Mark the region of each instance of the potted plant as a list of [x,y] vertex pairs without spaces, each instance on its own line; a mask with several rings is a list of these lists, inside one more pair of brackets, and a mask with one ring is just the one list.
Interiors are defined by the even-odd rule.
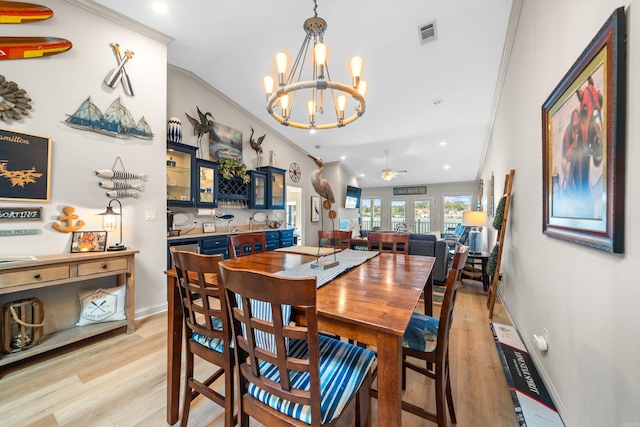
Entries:
[[245,184],[250,182],[250,176],[247,171],[245,164],[237,160],[233,159],[220,159],[218,166],[219,173],[226,179],[230,180],[234,177],[240,177]]

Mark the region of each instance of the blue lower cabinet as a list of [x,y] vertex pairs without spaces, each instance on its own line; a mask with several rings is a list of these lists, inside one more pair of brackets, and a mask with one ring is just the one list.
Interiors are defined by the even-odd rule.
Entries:
[[267,251],[272,251],[278,248],[279,242],[279,232],[277,231],[265,231],[265,235],[267,246]]
[[294,238],[293,233],[294,235],[294,230],[292,229],[287,229],[283,230],[279,230],[279,238],[278,247],[282,248],[287,247],[293,246]]
[[227,234],[218,236],[207,238],[202,239],[201,244],[200,253],[208,255],[212,255],[219,254],[223,255],[224,260],[229,258],[229,250],[228,245]]

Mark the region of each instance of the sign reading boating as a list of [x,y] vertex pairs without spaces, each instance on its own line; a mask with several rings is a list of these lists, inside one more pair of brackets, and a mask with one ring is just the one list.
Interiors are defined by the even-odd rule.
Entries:
[[393,190],[393,194],[396,195],[420,195],[427,194],[427,186],[415,186],[411,187],[394,187]]

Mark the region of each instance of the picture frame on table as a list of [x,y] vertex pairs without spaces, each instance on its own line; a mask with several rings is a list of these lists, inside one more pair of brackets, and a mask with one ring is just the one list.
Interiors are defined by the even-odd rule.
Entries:
[[622,253],[624,246],[625,131],[626,107],[626,20],[624,7],[616,9],[544,103],[542,107],[543,175],[543,234],[609,252]]
[[71,253],[90,252],[103,252],[106,250],[107,240],[107,231],[74,231],[72,236]]
[[320,198],[319,196],[311,196],[311,222],[318,222],[320,218],[321,209]]
[[0,129],[0,182],[0,200],[50,202],[51,175],[51,138],[44,136]]

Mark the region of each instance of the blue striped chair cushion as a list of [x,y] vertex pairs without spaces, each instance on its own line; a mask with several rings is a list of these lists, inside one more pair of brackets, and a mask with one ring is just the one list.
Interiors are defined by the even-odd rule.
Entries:
[[[215,351],[222,353],[224,352],[224,340],[217,338],[211,338],[200,334],[194,331],[191,338],[198,343]],[[222,320],[216,317],[212,317],[213,325],[213,329],[217,331],[223,331]]]
[[[251,299],[252,313],[255,317],[271,322],[273,321],[271,311],[271,304],[267,302]],[[274,335],[260,330],[255,330],[255,338],[257,346],[265,350],[275,353],[276,351],[275,339]],[[291,306],[287,305],[282,305],[282,310],[283,322],[285,325],[289,323],[291,314]],[[236,298],[239,308],[242,309],[242,299],[236,294]],[[243,336],[246,337],[246,327],[244,323],[242,323]],[[289,339],[285,338],[285,344],[288,351],[289,348]]]
[[[340,415],[346,405],[355,394],[375,359],[374,353],[369,350],[327,337],[319,336],[319,362],[321,405],[321,423],[326,424]],[[248,393],[265,404],[283,413],[308,424],[311,424],[311,406],[298,404],[276,397],[249,382]],[[305,390],[309,390],[309,373],[305,372],[290,371],[291,379],[291,386]],[[308,359],[307,341],[291,340],[291,347],[290,356],[302,359]],[[275,381],[279,381],[280,377],[277,367],[265,361],[261,361],[258,366],[262,375]]]
[[437,339],[439,320],[429,316],[417,312],[413,312],[407,328],[404,334],[402,343],[404,347],[427,352],[434,352],[437,346]]

